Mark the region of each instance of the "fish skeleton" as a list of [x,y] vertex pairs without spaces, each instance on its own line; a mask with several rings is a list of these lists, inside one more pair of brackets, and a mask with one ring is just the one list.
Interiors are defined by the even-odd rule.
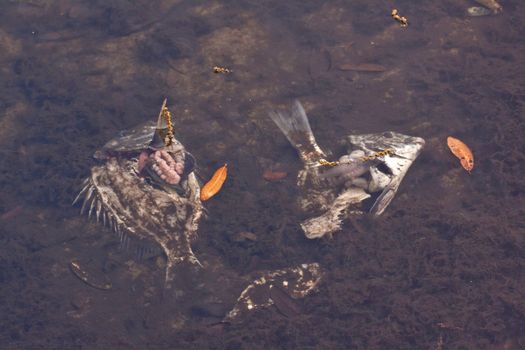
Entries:
[[167,258],[165,281],[165,288],[170,289],[176,274],[176,267],[184,262],[199,267],[200,263],[192,251],[191,244],[196,238],[199,221],[203,211],[200,199],[200,187],[194,173],[195,159],[174,136],[170,129],[171,123],[168,117],[165,99],[157,122],[122,132],[93,155],[101,163],[92,167],[90,175],[85,179],[82,189],[72,204],[83,200],[81,213],[87,212],[119,234],[121,242],[131,238],[145,244],[152,242],[162,249]]

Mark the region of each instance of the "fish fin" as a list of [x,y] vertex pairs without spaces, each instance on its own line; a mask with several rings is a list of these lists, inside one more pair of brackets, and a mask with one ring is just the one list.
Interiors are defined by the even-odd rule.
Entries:
[[313,164],[326,157],[325,153],[321,149],[318,145],[313,134],[306,114],[303,107],[299,101],[295,99],[291,111],[288,113],[280,111],[270,111],[269,116],[279,128],[287,138],[291,144],[298,152],[303,162]]
[[89,178],[88,178],[84,180],[82,185],[83,187],[82,189],[75,198],[72,203],[72,205],[75,205],[83,195],[85,195],[90,186]]
[[393,199],[395,195],[400,184],[399,178],[393,178],[391,182],[385,187],[372,206],[369,211],[372,214],[377,216],[382,214],[387,207]]

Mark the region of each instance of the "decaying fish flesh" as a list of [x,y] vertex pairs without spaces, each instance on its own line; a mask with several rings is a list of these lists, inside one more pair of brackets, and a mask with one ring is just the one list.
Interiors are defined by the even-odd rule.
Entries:
[[92,167],[90,176],[84,181],[83,187],[74,202],[83,199],[81,213],[87,211],[89,217],[94,216],[119,234],[122,243],[131,238],[139,242],[138,246],[147,246],[148,241],[160,246],[167,258],[165,284],[166,288],[170,288],[175,276],[175,268],[180,264],[186,262],[192,265],[201,265],[191,249],[191,243],[196,237],[198,225],[202,212],[202,204],[199,198],[200,188],[193,171],[195,164],[194,158],[173,135],[173,127],[171,116],[164,100],[157,122],[123,132],[94,154],[101,164]]
[[278,270],[266,273],[261,277],[255,280],[243,290],[232,310],[226,316],[223,321],[227,323],[234,322],[252,312],[276,304],[272,298],[279,298],[278,294],[272,291],[273,288],[277,288],[288,295],[291,299],[299,299],[304,297],[311,293],[320,282],[322,273],[319,264],[315,263],[303,264],[296,267]]
[[[305,168],[299,172],[297,184],[303,193],[298,202],[299,207],[309,218],[300,224],[307,238],[318,238],[341,230],[342,221],[350,215],[363,213],[363,201],[379,194],[368,211],[375,215],[382,214],[394,197],[405,174],[422,149],[425,142],[422,138],[409,136],[390,131],[384,133],[348,136],[344,141],[349,153],[342,155],[338,162],[328,162],[325,152],[319,147],[311,130],[305,111],[299,102],[295,100],[291,112],[271,111],[270,116],[298,152]],[[336,165],[331,167],[322,164]]]

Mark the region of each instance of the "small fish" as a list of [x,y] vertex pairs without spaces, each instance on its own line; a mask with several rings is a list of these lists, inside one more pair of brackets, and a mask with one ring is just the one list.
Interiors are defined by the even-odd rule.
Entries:
[[463,168],[470,173],[474,166],[474,158],[472,152],[466,144],[459,140],[450,136],[447,139],[447,144],[451,151],[456,157],[460,159],[460,162]]
[[225,164],[217,170],[209,181],[205,184],[201,190],[200,195],[200,200],[205,201],[209,199],[213,196],[220,191],[221,188],[227,177],[227,164]]

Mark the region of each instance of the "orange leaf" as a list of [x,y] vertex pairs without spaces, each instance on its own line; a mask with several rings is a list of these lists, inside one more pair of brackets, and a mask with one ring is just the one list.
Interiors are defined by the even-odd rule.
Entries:
[[206,201],[217,193],[218,193],[221,188],[227,177],[227,164],[225,164],[217,170],[215,172],[211,179],[203,186],[200,193],[200,197],[201,201]]
[[466,144],[459,140],[450,136],[447,139],[447,144],[451,151],[456,157],[460,159],[460,164],[461,162],[462,167],[470,173],[474,166],[474,158],[472,152]]

